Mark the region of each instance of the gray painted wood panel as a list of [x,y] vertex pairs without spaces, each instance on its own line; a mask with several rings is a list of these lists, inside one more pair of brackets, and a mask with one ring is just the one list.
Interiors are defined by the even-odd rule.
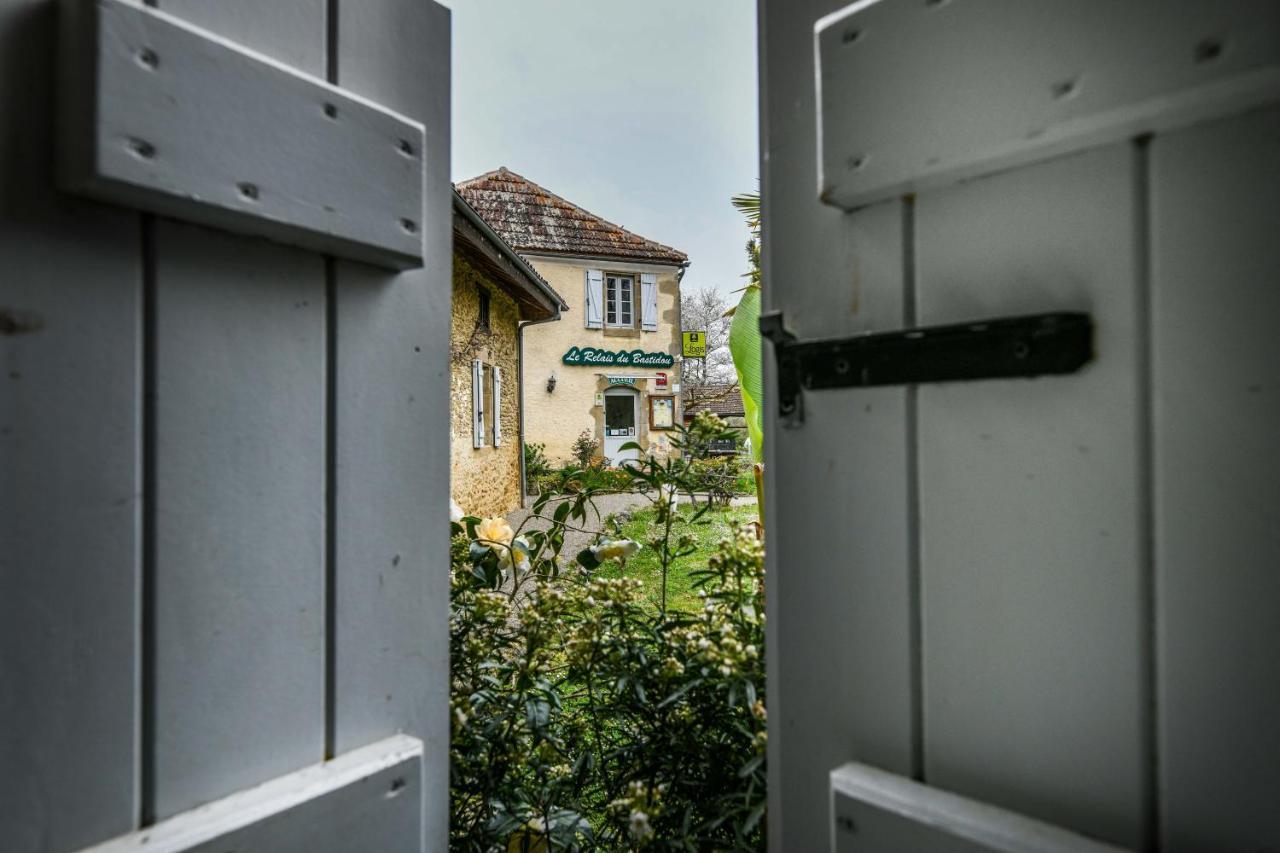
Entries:
[[83,95],[78,108],[63,109],[69,140],[61,178],[68,190],[190,221],[395,268],[416,267],[422,262],[420,234],[422,126],[371,102],[174,16],[124,0],[97,0],[82,22],[87,29],[83,50],[97,61],[74,65],[86,79],[68,83]]
[[139,218],[126,212],[59,196],[53,193],[55,8],[43,0],[0,0],[0,293],[0,641],[0,847],[16,853],[69,850],[133,827],[136,814],[136,663],[139,490]]
[[1280,242],[1280,110],[1274,109],[1154,139],[1151,154],[1153,319],[1158,661],[1159,759],[1164,851],[1280,849],[1280,669],[1275,662],[1280,636],[1280,469],[1276,457],[1280,430],[1280,341],[1275,324],[1280,315]]
[[314,254],[176,223],[160,222],[156,230],[156,466],[157,500],[155,573],[155,779],[157,816],[167,816],[319,759],[323,742],[324,342],[323,261]]
[[[769,843],[772,850],[823,850],[829,843],[828,772],[854,757],[904,774],[912,771],[911,608],[907,425],[908,397],[904,389],[870,389],[862,392],[807,395],[805,427],[796,431],[782,430],[772,405],[766,405],[766,495],[768,538],[768,698],[771,721],[769,752]],[[814,192],[816,138],[813,86],[813,20],[841,5],[831,1],[761,3],[762,190],[768,213],[764,220],[764,303],[783,312],[792,331],[806,337],[838,335],[879,328],[899,328],[904,322],[902,206],[893,201],[850,217],[820,204]],[[766,398],[772,399],[774,361],[766,345]]]
[[[767,505],[772,511],[766,523],[784,533],[771,542],[780,566],[769,595],[771,625],[783,638],[770,683],[777,692],[771,711],[771,740],[780,739],[783,806],[814,821],[801,838],[825,834],[826,815],[821,813],[829,771],[837,764],[856,758],[908,774],[912,768],[911,596],[909,566],[906,390],[893,388],[806,395],[804,428],[777,434],[770,462],[782,500]],[[846,292],[828,290],[828,303],[818,310],[814,292],[798,286],[781,298],[813,301],[792,330],[807,337],[813,325],[844,326],[844,333],[902,325],[902,206],[892,201],[855,214],[843,223],[851,257],[843,259],[850,281]]]
[[[159,223],[156,237],[157,411],[156,630],[154,813],[161,818],[315,761],[323,749],[324,283],[322,259],[313,254],[188,226]],[[271,56],[289,56],[302,71],[324,74],[324,0],[291,0],[265,5],[249,0],[211,4],[193,0],[160,0],[161,9]]]
[[917,203],[916,254],[921,325],[1049,311],[1076,310],[1094,314],[1097,361],[1071,377],[926,385],[918,390],[926,778],[929,783],[1124,845],[1143,846],[1145,769],[1143,480],[1138,346],[1140,340],[1132,148],[1121,144],[919,196]]
[[426,131],[424,215],[424,268],[397,275],[344,261],[337,264],[335,294],[336,366],[335,386],[336,444],[334,593],[336,597],[334,744],[339,753],[400,730],[424,740],[423,849],[442,850],[447,846],[448,748],[448,496],[449,468],[448,379],[451,284],[451,189],[449,181],[450,11],[436,3],[395,0],[343,0],[339,3],[337,83],[424,123]]

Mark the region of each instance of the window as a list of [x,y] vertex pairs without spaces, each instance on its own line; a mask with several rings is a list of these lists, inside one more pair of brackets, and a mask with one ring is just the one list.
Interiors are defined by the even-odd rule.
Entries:
[[605,298],[605,324],[608,326],[629,328],[634,326],[634,279],[630,276],[610,275],[606,277]]
[[499,447],[502,443],[501,414],[502,390],[502,374],[500,368],[477,359],[472,364],[473,448],[482,448],[488,446]]
[[477,323],[477,327],[482,330],[487,331],[490,329],[490,292],[485,288],[479,288],[479,307]]

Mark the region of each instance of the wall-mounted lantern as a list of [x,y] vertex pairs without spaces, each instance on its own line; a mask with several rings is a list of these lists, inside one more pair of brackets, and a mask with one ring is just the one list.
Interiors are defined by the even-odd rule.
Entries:
[[557,383],[557,379],[554,371],[547,380],[546,389],[548,394],[553,393]]

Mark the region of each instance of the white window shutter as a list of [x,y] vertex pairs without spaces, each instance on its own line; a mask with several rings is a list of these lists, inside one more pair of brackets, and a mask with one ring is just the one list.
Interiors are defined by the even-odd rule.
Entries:
[[641,275],[642,329],[648,331],[657,331],[658,325],[657,286],[656,275],[646,273]]
[[479,360],[473,360],[472,381],[473,423],[473,447],[480,448],[485,446],[484,414],[483,363]]
[[502,382],[501,369],[495,365],[492,369],[493,382],[492,399],[493,443],[494,448],[502,445],[501,418],[501,396]]
[[602,328],[603,281],[603,274],[601,270],[590,269],[586,271],[585,304],[584,318],[586,328]]

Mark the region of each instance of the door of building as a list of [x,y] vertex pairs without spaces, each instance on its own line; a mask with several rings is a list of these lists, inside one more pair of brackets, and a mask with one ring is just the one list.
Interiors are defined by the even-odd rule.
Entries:
[[0,847],[6,851],[181,850],[438,851],[446,847],[448,767],[448,387],[451,209],[449,174],[450,11],[428,0],[293,0],[206,3],[201,0],[0,0],[0,377],[0,767]]
[[634,448],[622,449],[625,444],[638,442],[637,392],[629,388],[611,388],[605,392],[603,453],[610,465],[617,465],[629,460],[639,459],[639,451]]

